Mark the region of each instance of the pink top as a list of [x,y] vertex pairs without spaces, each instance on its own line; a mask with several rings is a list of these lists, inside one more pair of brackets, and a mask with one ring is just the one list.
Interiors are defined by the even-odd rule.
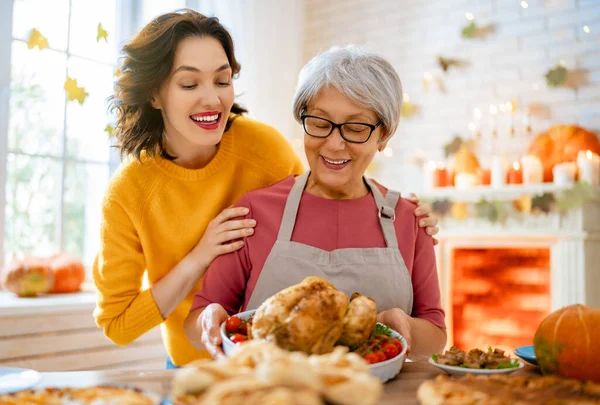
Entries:
[[[220,303],[230,315],[244,309],[249,301],[264,264],[276,240],[287,197],[294,183],[295,179],[291,176],[272,186],[246,193],[235,205],[247,207],[251,210],[246,218],[254,218],[257,222],[254,235],[247,238],[244,247],[236,252],[220,256],[215,259],[204,277],[202,288],[195,296],[191,310],[205,307],[212,303]],[[383,233],[376,214],[377,210],[374,198],[371,193],[362,198],[350,200],[332,200],[322,198],[303,192],[291,240],[328,251],[345,248],[377,248],[386,247]],[[417,225],[418,218],[414,216],[415,205],[401,198],[396,207],[396,219],[394,223],[400,251],[411,276],[414,296],[414,302],[411,316],[427,320],[440,327],[445,327],[444,312],[441,307],[439,285],[432,237]],[[384,195],[388,190],[377,183]]]

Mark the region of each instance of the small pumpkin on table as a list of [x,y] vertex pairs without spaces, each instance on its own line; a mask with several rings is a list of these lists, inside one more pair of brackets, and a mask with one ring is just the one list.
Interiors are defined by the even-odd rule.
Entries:
[[570,378],[600,382],[600,363],[597,358],[597,344],[600,340],[600,309],[579,304],[564,307],[553,312],[540,323],[534,338],[534,347],[537,363],[543,374],[552,374]]
[[3,270],[1,279],[3,288],[13,293],[20,297],[34,297],[41,294],[52,293],[72,293],[80,290],[82,284],[85,279],[85,268],[79,259],[75,256],[61,253],[47,258],[29,257],[22,259],[13,259]]

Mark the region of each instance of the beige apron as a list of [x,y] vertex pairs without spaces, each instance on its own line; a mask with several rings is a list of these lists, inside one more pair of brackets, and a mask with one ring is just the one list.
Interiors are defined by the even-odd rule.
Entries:
[[[304,191],[310,171],[298,177],[288,196],[277,239],[266,261],[247,306],[247,310],[258,308],[265,300],[283,289],[298,283],[308,276],[319,276],[328,280],[349,296],[355,291],[372,298],[376,301],[378,312],[398,307],[410,316],[412,312],[413,300],[413,289],[409,273],[399,250],[394,225],[396,205],[400,195],[396,192],[388,191],[385,199],[377,186],[368,178],[366,182],[374,197],[378,212],[365,212],[365,215],[378,215],[387,248],[353,248],[337,249],[330,252],[307,245],[291,241],[292,232],[294,227],[301,197]],[[360,221],[360,218],[348,218],[349,221]]]

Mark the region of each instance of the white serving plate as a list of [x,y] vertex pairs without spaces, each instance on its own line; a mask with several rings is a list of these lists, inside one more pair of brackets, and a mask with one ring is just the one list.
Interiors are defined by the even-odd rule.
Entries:
[[31,388],[38,384],[41,380],[41,375],[39,372],[29,369],[6,367],[2,367],[0,370],[0,394],[3,394],[15,392]]
[[516,371],[524,367],[524,363],[519,360],[519,365],[518,367],[499,369],[480,369],[468,368],[453,366],[443,365],[439,364],[432,359],[434,358],[429,358],[429,363],[434,366],[444,371],[450,375],[457,376],[463,376],[467,374],[478,375],[508,374]]
[[[396,357],[382,362],[370,365],[371,374],[380,379],[383,383],[395,377],[401,370],[405,360],[406,360],[407,344],[405,338],[397,332],[391,329],[391,337],[398,339],[401,341],[403,349]],[[225,322],[223,322],[220,327],[220,331],[223,344],[222,344],[225,355],[229,356],[232,351],[237,345],[228,338],[225,326]],[[243,320],[248,320],[257,310],[250,310],[234,315]]]

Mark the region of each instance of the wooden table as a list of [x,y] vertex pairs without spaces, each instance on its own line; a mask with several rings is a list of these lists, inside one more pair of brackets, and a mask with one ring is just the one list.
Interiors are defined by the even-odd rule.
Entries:
[[[130,384],[139,388],[149,390],[164,396],[168,396],[175,370],[138,371],[106,370],[102,371],[49,372],[42,373],[43,379],[38,387],[85,386],[104,384]],[[381,405],[414,405],[418,404],[416,397],[416,391],[421,383],[442,373],[440,370],[423,361],[405,363],[401,372],[395,378],[384,385],[384,394]],[[526,366],[522,369],[517,371],[513,375],[539,375],[539,369],[532,366]]]

